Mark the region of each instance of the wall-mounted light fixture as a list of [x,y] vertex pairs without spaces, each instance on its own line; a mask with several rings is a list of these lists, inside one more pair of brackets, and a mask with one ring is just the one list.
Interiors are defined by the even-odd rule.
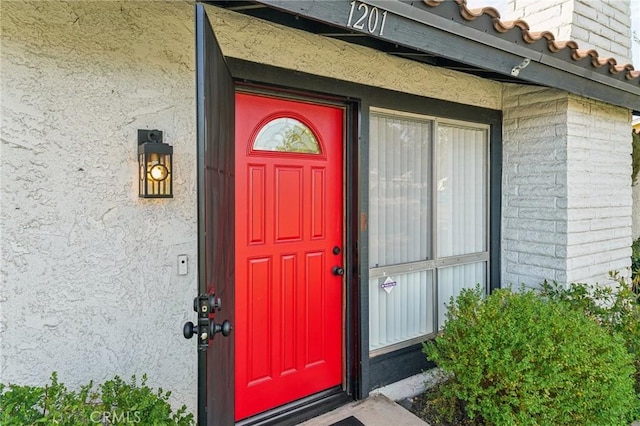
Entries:
[[138,129],[138,136],[139,181],[139,197],[144,198],[173,198],[173,192],[172,183],[173,163],[172,159],[173,151],[173,147],[162,142],[163,138],[163,132],[158,130],[146,130]]

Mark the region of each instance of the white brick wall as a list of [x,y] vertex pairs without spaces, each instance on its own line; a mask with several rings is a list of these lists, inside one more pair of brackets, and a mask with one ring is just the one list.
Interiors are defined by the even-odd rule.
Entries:
[[558,91],[535,87],[506,85],[504,94],[503,249],[503,284],[523,284],[534,286],[547,279],[566,283],[580,281],[605,282],[609,270],[622,270],[630,264],[631,224],[630,151],[629,136],[630,115],[628,110],[581,98]]
[[519,284],[536,285],[545,279],[566,281],[566,252],[567,234],[561,230],[566,228],[567,215],[566,202],[568,194],[566,182],[567,171],[565,146],[568,94],[559,91],[530,86],[506,85],[504,90],[503,153],[503,220],[502,227],[503,249],[503,284]]
[[503,19],[524,19],[530,26],[532,31],[551,31],[555,36],[557,40],[575,40],[581,49],[595,48],[602,57],[613,57],[620,63],[631,63],[631,19],[630,0],[510,0]]
[[628,110],[572,96],[569,103],[568,126],[568,182],[571,189],[568,200],[567,245],[568,273],[569,281],[602,281],[602,274],[610,270],[621,270],[630,267],[631,224],[632,202],[630,179],[631,170],[630,115]]

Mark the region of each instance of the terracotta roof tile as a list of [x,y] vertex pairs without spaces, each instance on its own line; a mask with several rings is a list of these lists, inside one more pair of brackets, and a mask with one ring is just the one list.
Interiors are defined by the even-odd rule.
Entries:
[[[466,0],[423,0],[423,3],[432,8],[434,13],[443,12],[446,16],[443,5],[452,3],[458,6],[459,17],[470,23],[479,19],[490,19],[498,36],[504,36],[513,31],[520,31],[522,40],[526,43],[532,45],[541,40],[546,41],[546,47],[550,53],[566,60],[573,60],[578,66],[591,67],[596,71],[607,74],[614,78],[640,85],[640,70],[635,70],[632,64],[619,65],[615,59],[601,57],[595,49],[580,49],[578,43],[572,40],[564,41],[558,41],[550,31],[532,32],[527,22],[521,19],[509,21],[502,21],[499,13],[494,7],[488,7],[469,9]],[[503,38],[514,40],[512,36]]]

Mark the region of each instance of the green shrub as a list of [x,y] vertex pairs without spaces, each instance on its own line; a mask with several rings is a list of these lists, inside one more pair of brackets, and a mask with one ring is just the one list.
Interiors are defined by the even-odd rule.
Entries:
[[543,299],[532,291],[512,292],[506,289],[497,291],[483,300],[480,289],[463,291],[457,299],[449,303],[447,320],[441,335],[424,347],[425,355],[453,377],[441,387],[441,396],[462,402],[468,416],[489,425],[555,425],[564,424],[587,425],[605,425],[628,424],[636,400],[631,377],[634,371],[631,358],[620,335],[608,333],[585,315],[562,302]]
[[632,281],[635,286],[635,291],[640,294],[640,238],[639,238],[633,242],[632,247],[632,254],[631,258],[632,266],[631,264],[632,277]]
[[[567,289],[555,283],[543,283],[541,294],[550,299],[567,303],[573,308],[593,319],[611,334],[618,334],[624,339],[627,348],[634,360],[635,372],[634,376],[636,393],[640,398],[640,296],[635,292],[630,284],[614,272],[610,276],[616,283],[615,288],[611,286],[595,285],[581,283],[571,284]],[[636,416],[640,419],[640,404],[636,403]]]
[[146,385],[147,376],[143,375],[139,386],[136,377],[132,376],[131,382],[127,383],[117,376],[101,385],[98,390],[94,389],[92,381],[82,387],[78,392],[70,391],[59,381],[55,372],[51,376],[51,383],[44,387],[9,385],[0,384],[0,424],[8,426],[42,424],[55,424],[64,426],[83,425],[121,425],[128,424],[151,425],[174,425],[185,426],[194,424],[193,414],[186,414],[186,406],[183,406],[174,414],[168,401],[171,393],[160,389],[154,391]]

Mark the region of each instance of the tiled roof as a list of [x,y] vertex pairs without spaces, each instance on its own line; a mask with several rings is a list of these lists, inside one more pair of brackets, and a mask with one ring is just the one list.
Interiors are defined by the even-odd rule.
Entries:
[[520,45],[524,42],[526,46],[538,52],[547,54],[585,68],[590,68],[597,72],[631,84],[640,85],[640,70],[635,70],[632,64],[619,65],[615,59],[601,57],[595,49],[580,49],[577,42],[571,40],[567,41],[558,41],[550,31],[532,32],[527,22],[520,19],[512,21],[502,21],[498,11],[492,7],[469,9],[465,0],[423,0],[429,11],[438,15],[463,23],[486,33],[492,29],[495,35]]

